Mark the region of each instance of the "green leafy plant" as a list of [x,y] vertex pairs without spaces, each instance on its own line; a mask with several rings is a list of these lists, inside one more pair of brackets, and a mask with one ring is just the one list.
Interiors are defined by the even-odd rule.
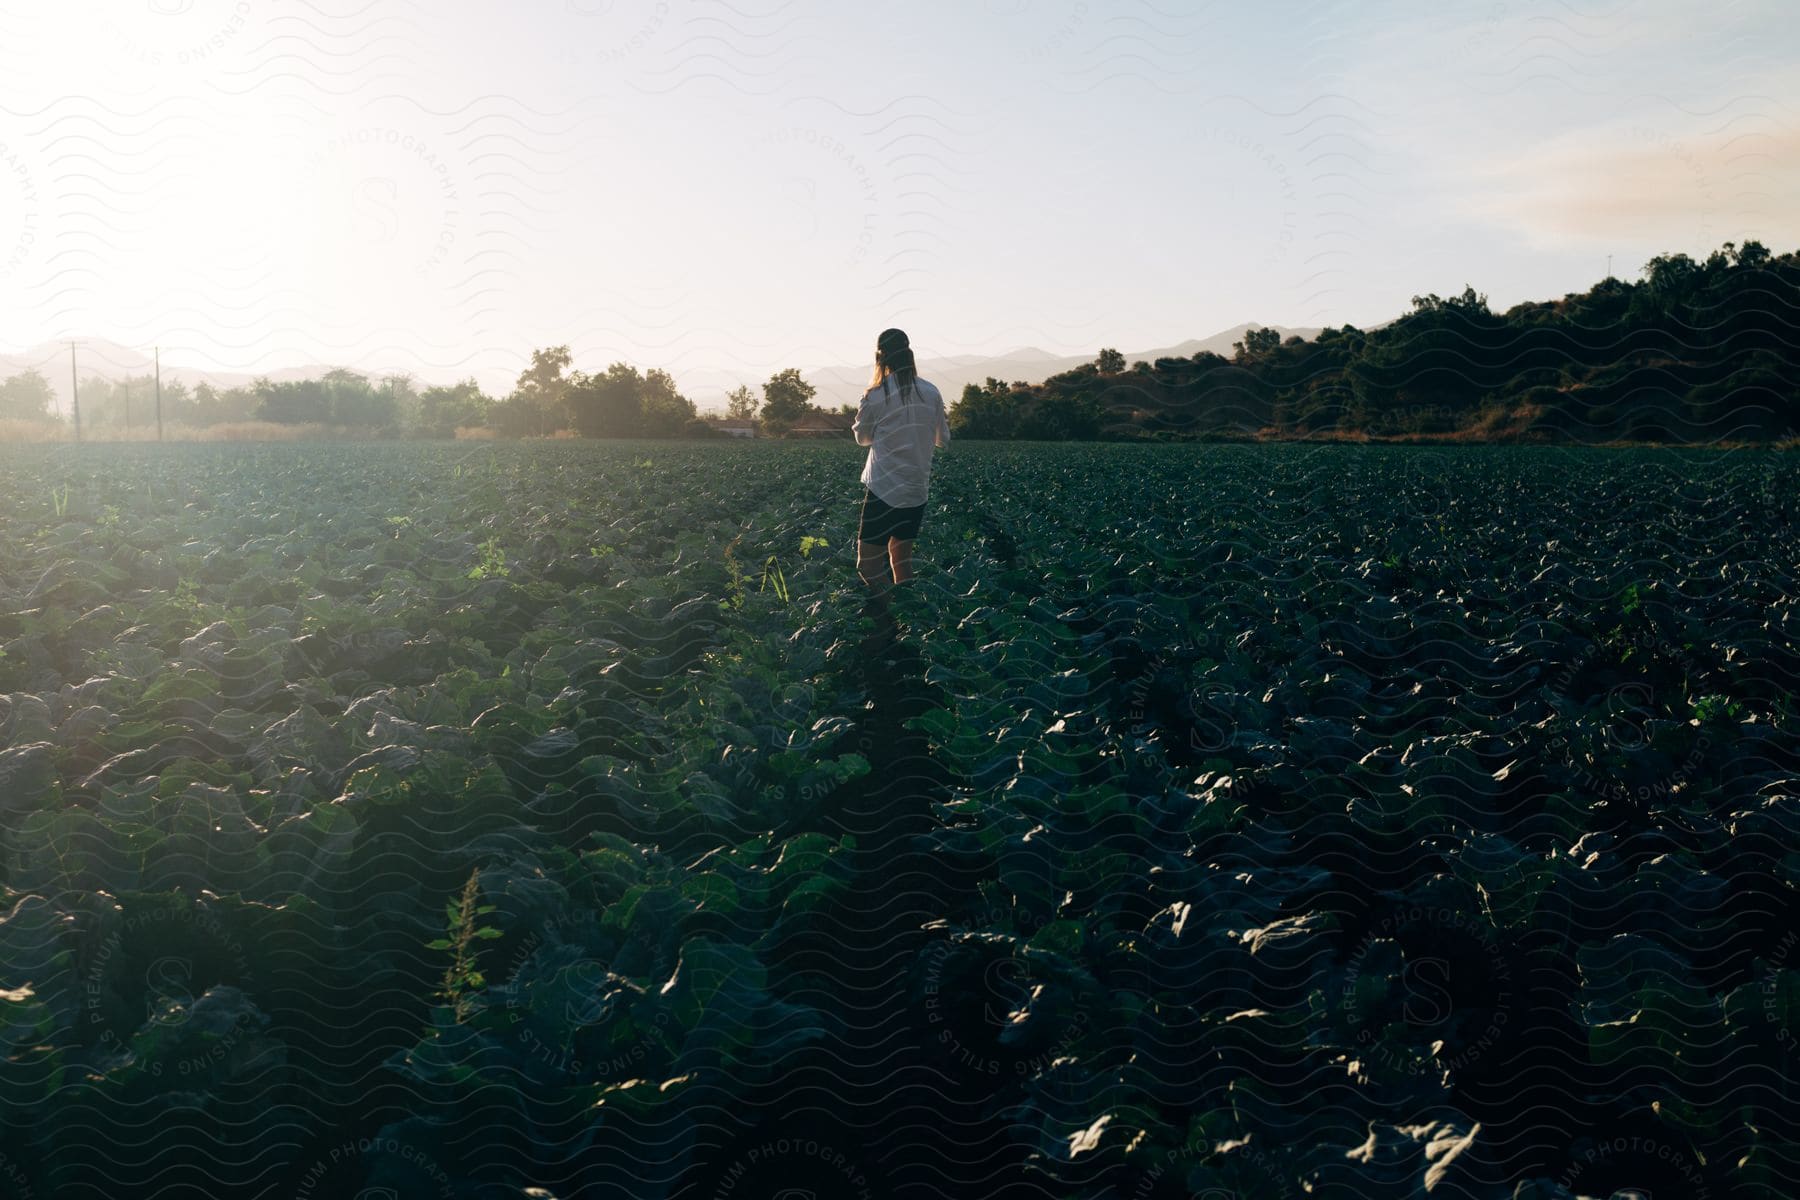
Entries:
[[70,486],[66,482],[60,489],[52,488],[51,495],[56,516],[61,517],[66,514],[70,492]]
[[803,558],[809,558],[812,551],[818,548],[829,548],[829,542],[823,537],[807,535],[801,538],[799,548]]
[[744,603],[744,587],[745,577],[735,551],[742,537],[741,533],[729,542],[724,549],[724,560],[728,574],[727,597],[721,604],[721,608],[728,610],[741,610]]
[[1708,693],[1691,701],[1694,719],[1702,723],[1708,723],[1716,721],[1737,721],[1741,719],[1744,711],[1741,703],[1723,695]]
[[427,949],[453,951],[452,962],[445,975],[441,996],[452,1009],[458,1022],[466,1018],[470,993],[486,987],[485,976],[478,970],[476,941],[500,938],[503,932],[496,928],[479,925],[476,918],[494,911],[494,905],[477,905],[479,889],[479,867],[471,873],[458,900],[445,902],[448,936],[427,943]]
[[176,585],[170,595],[171,603],[191,621],[198,621],[205,607],[199,596],[194,580],[185,576],[178,579]]
[[496,577],[501,578],[507,577],[510,572],[505,562],[505,556],[497,537],[490,537],[481,545],[482,561],[468,573],[468,578],[477,580]]
[[785,577],[775,555],[771,555],[766,561],[764,565],[759,592],[764,590],[773,582],[775,593],[783,603],[789,602],[790,596]]

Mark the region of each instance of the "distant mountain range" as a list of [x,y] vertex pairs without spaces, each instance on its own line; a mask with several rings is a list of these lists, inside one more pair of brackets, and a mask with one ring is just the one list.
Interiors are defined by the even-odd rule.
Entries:
[[[990,377],[1033,384],[1095,360],[1099,346],[1081,355],[1059,355],[1036,348],[1022,348],[998,355],[964,355],[920,359],[920,375],[938,386],[948,403],[955,403],[967,383],[981,383]],[[151,373],[154,365],[150,354],[103,339],[78,339],[77,365],[81,379],[96,377],[114,380]],[[70,359],[68,343],[43,343],[12,354],[0,354],[0,380],[34,368],[45,374],[55,391],[59,412],[68,413],[70,400]],[[191,388],[204,380],[220,390],[249,383],[261,374],[276,382],[320,377],[333,367],[324,365],[289,367],[254,373],[199,369],[164,356],[161,368],[165,381],[179,378]],[[873,363],[803,369],[802,376],[817,389],[816,402],[828,408],[857,401],[866,390]],[[1233,346],[1250,330],[1265,327],[1258,323],[1245,323],[1204,338],[1191,339],[1170,347],[1124,352],[1126,363],[1169,357],[1188,358],[1204,350],[1230,357]],[[703,412],[724,410],[724,393],[738,383],[723,372],[701,370],[681,374],[680,384]],[[1273,326],[1284,337],[1315,338],[1320,329]],[[419,380],[421,387],[455,380]],[[641,370],[659,365],[641,362]],[[598,364],[580,364],[592,371]]]

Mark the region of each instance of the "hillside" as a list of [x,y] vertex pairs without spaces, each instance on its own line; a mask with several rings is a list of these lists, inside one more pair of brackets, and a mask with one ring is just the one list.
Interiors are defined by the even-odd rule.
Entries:
[[991,379],[961,398],[951,416],[954,431],[976,438],[1152,440],[1223,437],[1696,443],[1782,440],[1800,433],[1800,256],[1773,256],[1760,243],[1728,244],[1701,262],[1679,254],[1652,259],[1640,283],[1608,278],[1584,293],[1493,312],[1473,287],[1456,297],[1415,296],[1411,312],[1379,329],[1330,328],[1311,338],[1248,335],[1229,357],[1210,351],[1165,357],[1111,372],[1091,362],[1027,388]]

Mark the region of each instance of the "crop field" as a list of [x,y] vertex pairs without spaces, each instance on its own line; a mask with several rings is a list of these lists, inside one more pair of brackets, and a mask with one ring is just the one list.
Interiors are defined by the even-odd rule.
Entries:
[[860,450],[845,444],[548,443],[0,447],[0,1196],[344,1198],[1066,1197],[1070,1200],[1303,1197],[1790,1196],[1800,1184],[1800,585],[1800,457],[1782,453],[1494,448],[962,444],[938,456],[913,593],[870,606],[853,571]]

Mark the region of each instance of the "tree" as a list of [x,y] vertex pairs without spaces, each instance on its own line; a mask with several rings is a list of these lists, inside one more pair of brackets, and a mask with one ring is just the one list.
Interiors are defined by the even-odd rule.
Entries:
[[1489,316],[1487,296],[1476,292],[1471,286],[1466,286],[1462,295],[1445,299],[1433,294],[1412,297],[1414,314],[1460,314],[1470,316]]
[[202,425],[210,425],[220,422],[223,405],[219,393],[210,382],[203,380],[194,388],[192,400],[192,415],[194,423]]
[[531,365],[518,376],[513,394],[525,408],[533,410],[535,431],[540,436],[565,426],[571,415],[567,402],[573,383],[562,374],[572,361],[569,347],[564,345],[533,351]]
[[1045,390],[1030,408],[1023,413],[1018,425],[1016,436],[1027,439],[1050,440],[1077,440],[1094,438],[1100,431],[1103,413],[1097,398],[1082,390]]
[[330,382],[348,372],[333,371],[323,380],[303,380],[274,383],[265,376],[256,377],[251,386],[259,401],[257,415],[260,420],[284,424],[318,423],[325,424],[332,420],[332,398]]
[[411,376],[404,373],[393,373],[383,377],[377,393],[381,398],[381,403],[392,413],[387,423],[392,428],[409,430],[415,425],[420,401],[420,394]]
[[1022,407],[1021,398],[1023,389],[990,376],[983,385],[972,383],[965,385],[961,398],[946,414],[953,436],[977,439],[1004,439],[1016,436]]
[[474,379],[470,378],[448,387],[434,386],[421,393],[411,428],[412,436],[442,439],[454,438],[457,428],[482,426],[487,422],[494,405],[493,401],[482,392]]
[[1280,347],[1282,338],[1277,330],[1271,328],[1249,329],[1242,340],[1234,344],[1234,357],[1238,362],[1265,357]]
[[47,378],[34,368],[8,378],[0,386],[0,419],[44,420],[50,418],[55,396]]
[[503,399],[495,403],[489,410],[489,423],[502,437],[519,438],[529,436],[539,428],[541,415],[535,401],[515,390]]
[[641,393],[641,413],[642,431],[647,437],[679,436],[690,421],[696,419],[697,413],[694,403],[679,392],[672,377],[665,370],[651,369],[644,377]]
[[[155,383],[153,375],[146,373],[138,376],[129,375],[114,383],[103,399],[97,394],[92,418],[94,426],[113,425],[127,429],[147,429],[154,425],[154,399]],[[87,390],[84,384],[84,420],[88,419]]]
[[225,421],[247,421],[252,420],[260,405],[260,401],[253,387],[249,385],[237,385],[226,390],[219,398],[223,414],[221,419]]
[[577,430],[585,437],[631,437],[642,433],[643,398],[646,382],[634,366],[616,361],[604,373],[591,376],[577,371],[569,381],[568,402]]
[[1767,248],[1760,241],[1752,240],[1744,243],[1741,248],[1736,248],[1734,252],[1734,264],[1739,267],[1755,269],[1767,265],[1771,256]]
[[1095,361],[1095,366],[1099,373],[1104,375],[1117,374],[1126,370],[1125,356],[1120,351],[1110,348],[1102,348]]
[[165,422],[172,424],[193,424],[193,400],[186,383],[177,377],[163,380],[162,387],[162,411]]
[[754,394],[748,386],[740,385],[728,394],[726,414],[728,418],[744,420],[755,419],[757,406]]
[[346,369],[336,369],[327,373],[320,382],[329,396],[329,420],[337,424],[366,429],[390,429],[396,424],[398,413],[396,396],[392,390],[377,390],[366,375]]
[[762,413],[763,420],[779,428],[790,425],[807,415],[816,389],[802,379],[798,368],[788,368],[771,377],[763,386],[765,401]]
[[97,429],[112,423],[116,418],[113,399],[117,385],[111,380],[98,376],[91,376],[81,379],[78,389],[78,399],[81,425],[85,429]]

